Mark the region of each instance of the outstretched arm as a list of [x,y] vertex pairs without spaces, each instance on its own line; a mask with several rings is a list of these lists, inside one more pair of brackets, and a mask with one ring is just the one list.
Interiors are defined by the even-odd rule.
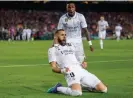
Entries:
[[95,49],[93,49],[91,40],[90,33],[87,28],[88,27],[84,28],[83,27],[83,32],[84,32],[89,45],[90,45],[90,50],[93,51]]
[[87,28],[88,27],[84,28],[83,29],[84,34],[85,33],[87,40],[87,41],[91,41],[90,33]]
[[84,16],[82,15],[80,18],[81,22],[81,26],[83,29],[83,33],[85,33],[87,40],[90,46],[90,50],[93,51],[91,39],[90,34],[87,28],[87,24]]

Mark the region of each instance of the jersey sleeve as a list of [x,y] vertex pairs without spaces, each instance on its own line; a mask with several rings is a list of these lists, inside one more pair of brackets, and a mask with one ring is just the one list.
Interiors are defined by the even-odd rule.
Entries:
[[60,29],[64,29],[64,27],[63,23],[62,18],[60,18],[58,24],[57,29],[59,30]]
[[51,48],[49,48],[48,53],[48,57],[49,63],[53,62],[54,60],[56,63],[56,57],[55,48],[53,47]]
[[109,25],[107,21],[106,20],[106,25],[108,28]]
[[88,27],[87,26],[87,24],[84,16],[82,14],[80,18],[81,23],[81,27],[84,28]]
[[120,27],[120,30],[122,30],[122,27]]

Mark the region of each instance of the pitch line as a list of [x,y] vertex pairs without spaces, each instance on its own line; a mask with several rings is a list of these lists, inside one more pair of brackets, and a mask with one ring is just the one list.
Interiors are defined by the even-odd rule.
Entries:
[[[16,64],[17,65],[11,64],[4,66],[0,66],[1,67],[30,67],[37,66],[50,65],[48,64],[24,64],[20,65]],[[117,60],[103,61],[93,61],[87,62],[88,64],[93,63],[101,63],[114,62],[122,62],[129,61],[133,61],[133,59],[128,59],[126,60]],[[3,64],[4,64],[4,63],[3,62]]]

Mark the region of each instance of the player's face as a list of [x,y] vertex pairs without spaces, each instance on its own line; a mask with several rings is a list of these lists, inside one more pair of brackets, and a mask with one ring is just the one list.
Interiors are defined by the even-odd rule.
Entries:
[[103,22],[104,18],[103,16],[99,18],[101,19],[99,20],[102,20]]
[[66,43],[66,36],[65,31],[59,31],[58,37],[58,41],[61,45],[65,45]]
[[71,17],[74,16],[75,12],[76,7],[75,9],[75,4],[71,3],[72,4],[68,4],[67,7],[67,11],[70,17],[71,15]]

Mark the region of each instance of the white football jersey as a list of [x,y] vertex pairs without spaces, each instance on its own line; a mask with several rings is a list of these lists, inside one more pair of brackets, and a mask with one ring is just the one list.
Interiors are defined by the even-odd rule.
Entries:
[[67,13],[62,16],[59,21],[57,29],[64,29],[66,33],[66,37],[67,39],[71,38],[75,38],[73,39],[78,38],[82,38],[82,36],[81,32],[82,28],[86,28],[87,26],[87,25],[84,15],[77,12],[74,13],[76,14],[72,17],[68,16],[68,14]]
[[121,26],[116,26],[115,28],[115,32],[121,32],[122,28]]
[[99,32],[102,31],[106,31],[106,27],[108,27],[109,26],[107,21],[103,20],[105,21],[100,21],[102,20],[98,21],[98,26]]
[[48,53],[48,55],[49,63],[54,61],[57,62],[58,66],[61,68],[70,67],[74,66],[79,67],[79,63],[75,55],[75,47],[70,44],[68,44],[64,46],[59,45],[51,48],[49,48]]
[[31,29],[26,29],[27,33],[31,33],[32,32]]

